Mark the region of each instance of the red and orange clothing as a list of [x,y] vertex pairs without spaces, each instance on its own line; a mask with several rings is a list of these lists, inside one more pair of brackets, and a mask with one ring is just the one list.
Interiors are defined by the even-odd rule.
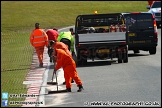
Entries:
[[82,82],[78,75],[76,68],[76,66],[75,62],[72,57],[67,54],[64,50],[60,49],[56,49],[56,66],[54,67],[56,71],[57,70],[60,69],[62,67],[64,71],[64,76],[66,84],[66,88],[70,88],[72,87],[71,82],[72,79],[74,79],[75,83],[78,85],[82,85]]
[[30,35],[30,41],[31,45],[35,48],[39,61],[39,63],[43,63],[43,56],[44,50],[44,46],[48,46],[48,37],[46,33],[44,33],[46,32],[41,29],[37,29],[33,30],[33,31]]

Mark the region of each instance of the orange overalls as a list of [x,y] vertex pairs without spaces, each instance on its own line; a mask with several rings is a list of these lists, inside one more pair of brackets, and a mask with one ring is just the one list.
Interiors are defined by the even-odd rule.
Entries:
[[54,49],[63,49],[68,55],[72,56],[70,51],[68,50],[68,46],[62,42],[55,42],[54,47]]
[[66,88],[70,88],[72,87],[71,82],[72,79],[74,79],[75,83],[78,85],[82,85],[82,82],[77,73],[76,66],[75,62],[72,57],[67,54],[64,50],[60,49],[56,49],[57,54],[56,55],[56,67],[54,67],[56,71],[57,70],[60,69],[62,67],[64,71],[64,75],[66,84]]
[[39,61],[40,64],[43,63],[43,56],[44,50],[44,46],[48,46],[48,37],[46,33],[44,33],[46,32],[41,29],[37,29],[33,30],[33,31],[30,35],[30,41],[31,45],[35,48]]

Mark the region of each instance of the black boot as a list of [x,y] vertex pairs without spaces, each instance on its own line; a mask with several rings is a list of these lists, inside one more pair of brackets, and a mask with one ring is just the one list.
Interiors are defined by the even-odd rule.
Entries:
[[[71,83],[74,83],[74,80],[72,78]],[[63,85],[67,84],[65,83],[67,82],[63,82]]]
[[71,88],[66,88],[67,93],[68,92],[71,92]]
[[63,82],[63,85],[67,84],[65,83],[67,82]]
[[40,62],[39,67],[43,67],[43,63],[41,63]]
[[74,80],[72,78],[71,83],[74,83]]
[[78,85],[79,89],[78,88],[77,92],[82,92],[80,91],[84,90],[82,85]]
[[52,64],[52,57],[50,57],[50,61]]

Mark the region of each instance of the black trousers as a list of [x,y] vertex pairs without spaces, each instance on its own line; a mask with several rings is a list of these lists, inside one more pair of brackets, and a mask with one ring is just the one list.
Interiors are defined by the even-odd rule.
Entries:
[[54,49],[48,46],[48,52],[47,50],[49,57],[51,57],[53,50]]
[[69,51],[70,51],[71,41],[69,39],[63,38],[59,41],[62,42],[68,46]]

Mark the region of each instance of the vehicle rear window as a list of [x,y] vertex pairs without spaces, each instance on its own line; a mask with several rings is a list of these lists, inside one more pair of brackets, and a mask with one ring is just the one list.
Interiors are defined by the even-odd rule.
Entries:
[[138,28],[142,28],[140,29],[144,28],[142,29],[146,28],[144,29],[151,27],[153,27],[153,19],[151,14],[139,14],[141,15],[137,15],[137,22]]
[[131,24],[129,24],[129,30],[140,29],[148,29],[153,27],[153,21],[152,14],[128,14],[124,16],[125,18],[125,22],[128,18],[129,20],[130,18]]
[[161,8],[161,2],[154,2],[152,6],[150,7],[153,8]]

